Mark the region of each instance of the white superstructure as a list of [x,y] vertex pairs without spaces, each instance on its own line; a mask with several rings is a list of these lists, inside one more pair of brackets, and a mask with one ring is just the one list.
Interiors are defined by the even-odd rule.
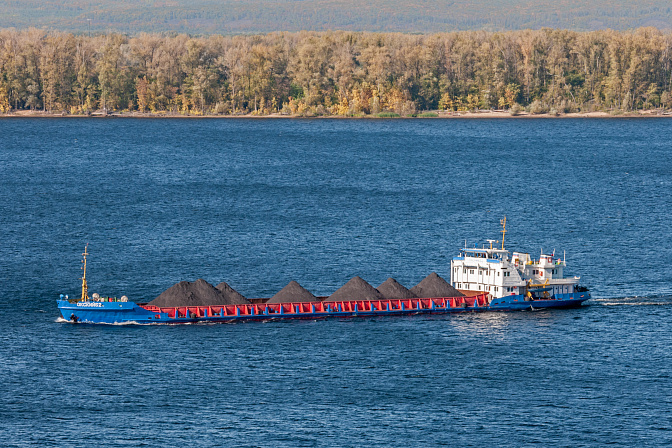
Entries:
[[[542,289],[547,295],[570,293],[574,293],[580,277],[564,277],[565,259],[556,258],[552,255],[541,254],[538,260],[532,260],[529,254],[516,252],[511,253],[504,249],[503,241],[501,249],[493,247],[494,240],[488,240],[489,247],[475,248],[464,248],[458,257],[454,257],[451,261],[451,285],[459,290],[479,291],[489,293],[494,299],[510,295],[526,295],[530,289]],[[506,230],[504,221],[503,237]]]

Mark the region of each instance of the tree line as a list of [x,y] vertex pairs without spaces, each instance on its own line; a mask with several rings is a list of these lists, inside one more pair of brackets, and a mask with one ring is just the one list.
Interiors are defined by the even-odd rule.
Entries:
[[165,114],[290,114],[302,116],[384,114],[414,115],[419,111],[444,110],[506,109],[558,113],[601,110],[622,111],[672,107],[672,35],[650,27],[627,32],[605,31],[583,32],[549,29],[502,32],[469,31],[420,35],[336,31],[283,33],[255,35],[191,37],[187,35],[143,34],[131,37],[120,34],[90,36],[43,30],[0,30],[0,114],[21,110],[39,110],[58,113],[84,114],[99,111],[135,111]]

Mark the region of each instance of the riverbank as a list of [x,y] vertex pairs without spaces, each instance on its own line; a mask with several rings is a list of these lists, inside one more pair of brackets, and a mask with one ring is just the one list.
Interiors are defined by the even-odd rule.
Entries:
[[208,118],[224,118],[289,119],[293,118],[364,119],[417,118],[444,119],[502,118],[524,119],[529,118],[633,118],[672,117],[672,110],[653,109],[653,110],[607,112],[603,111],[554,114],[547,113],[535,114],[523,111],[514,115],[507,110],[467,111],[430,111],[420,112],[414,116],[405,117],[394,114],[346,116],[336,115],[312,116],[283,114],[277,113],[267,115],[247,114],[230,115],[214,114],[153,113],[149,112],[143,113],[135,111],[131,112],[111,112],[106,114],[99,111],[89,114],[73,114],[23,110],[15,111],[5,114],[0,114],[0,118],[93,118],[183,118],[187,119]]

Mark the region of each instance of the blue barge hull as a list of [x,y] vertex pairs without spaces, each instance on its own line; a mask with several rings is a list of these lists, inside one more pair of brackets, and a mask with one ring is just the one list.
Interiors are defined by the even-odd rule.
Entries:
[[511,311],[537,309],[577,307],[590,298],[590,294],[586,292],[559,294],[547,299],[525,300],[524,295],[513,295],[495,299],[489,302],[486,295],[464,297],[391,300],[286,303],[179,307],[161,308],[129,302],[113,301],[102,302],[96,301],[85,301],[71,302],[67,300],[57,300],[59,310],[63,318],[71,322],[84,323],[122,324],[127,323],[146,324],[150,323],[177,324],[201,322],[214,322],[261,321],[279,319],[310,319],[362,317],[457,313],[462,312]]

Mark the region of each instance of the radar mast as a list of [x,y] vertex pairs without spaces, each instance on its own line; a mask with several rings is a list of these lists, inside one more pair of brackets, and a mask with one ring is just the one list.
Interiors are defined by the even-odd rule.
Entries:
[[506,227],[506,216],[501,220],[500,221],[501,226],[502,224],[503,229],[501,230],[502,236],[502,250],[504,250],[504,245],[505,233],[507,232]]
[[83,259],[82,261],[83,265],[81,269],[83,270],[82,285],[82,292],[81,296],[80,301],[89,301],[88,290],[88,286],[86,278],[87,259],[88,253],[88,242],[83,253]]

